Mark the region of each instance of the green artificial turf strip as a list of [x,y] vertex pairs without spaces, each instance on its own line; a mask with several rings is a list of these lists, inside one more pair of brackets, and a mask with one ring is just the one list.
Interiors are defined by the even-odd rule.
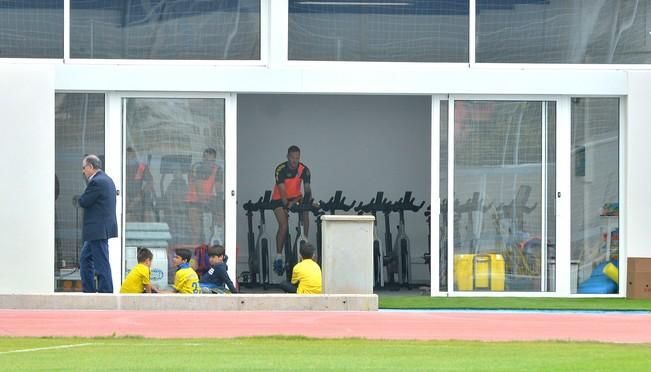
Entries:
[[[254,338],[174,340],[164,340],[137,338],[0,338],[0,364],[3,370],[67,370],[166,370],[170,371],[195,370],[388,370],[508,371],[648,371],[651,364],[651,344],[636,345],[557,342],[476,342],[454,341],[386,341],[355,339],[312,339],[301,337],[256,337]],[[75,348],[43,350],[8,354],[5,351],[76,344],[92,344]]]
[[418,296],[379,295],[379,308],[384,309],[493,309],[538,310],[590,310],[651,311],[651,300],[638,300],[619,298],[538,298],[472,297],[440,297]]

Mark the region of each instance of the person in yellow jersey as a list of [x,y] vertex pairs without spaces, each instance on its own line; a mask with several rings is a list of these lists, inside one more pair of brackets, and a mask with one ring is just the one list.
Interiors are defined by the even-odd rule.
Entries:
[[293,267],[291,283],[285,281],[279,285],[286,293],[308,294],[322,294],[322,274],[319,265],[313,260],[315,249],[313,245],[309,243],[304,243],[299,250],[301,257],[301,261]]
[[192,256],[192,252],[188,249],[176,249],[174,259],[173,257],[173,262],[177,269],[174,282],[174,293],[192,294],[196,294],[200,293],[199,279],[197,274],[191,267],[189,262]]
[[151,285],[150,273],[153,257],[152,252],[146,248],[138,249],[137,257],[138,263],[128,274],[125,279],[120,290],[120,293],[155,293],[158,291]]

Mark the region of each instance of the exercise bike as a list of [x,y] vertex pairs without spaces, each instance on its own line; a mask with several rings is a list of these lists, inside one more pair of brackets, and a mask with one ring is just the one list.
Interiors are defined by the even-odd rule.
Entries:
[[266,289],[270,282],[270,267],[269,238],[266,231],[265,210],[270,209],[271,196],[272,194],[270,190],[266,190],[263,199],[259,202],[260,222],[258,226],[258,237],[256,243],[256,257],[259,257],[260,275],[261,273],[260,281],[262,284],[264,289]]
[[317,233],[317,261],[321,266],[322,246],[321,221],[320,217],[328,211],[330,215],[334,215],[338,211],[342,211],[346,212],[355,207],[356,202],[355,200],[350,204],[345,204],[346,197],[342,197],[343,192],[341,190],[337,190],[334,196],[330,198],[327,202],[320,200],[318,204],[319,209],[313,212],[317,218],[316,217]]
[[242,272],[243,282],[248,282],[254,286],[256,283],[256,275],[259,270],[257,257],[255,248],[255,239],[253,229],[253,215],[257,208],[261,199],[256,203],[254,203],[250,200],[243,205],[243,209],[246,211],[248,230],[247,235],[248,257],[249,272]]
[[291,280],[293,267],[299,262],[300,247],[309,242],[303,225],[303,220],[305,213],[309,212],[318,213],[319,209],[318,204],[313,204],[311,199],[305,199],[306,201],[302,203],[294,203],[289,209],[289,211],[297,214],[298,220],[296,231],[296,236],[293,245],[287,246],[288,242],[291,242],[288,228],[285,250],[285,272],[287,280]]
[[376,200],[378,211],[382,212],[384,216],[384,239],[385,251],[382,260],[381,272],[386,268],[386,278],[383,283],[382,287],[387,286],[393,290],[397,289],[395,285],[395,275],[398,271],[398,260],[394,257],[393,248],[393,240],[391,230],[390,215],[393,210],[393,203],[385,198],[382,201]]
[[399,224],[397,227],[398,232],[396,237],[395,244],[396,250],[392,252],[398,263],[398,275],[399,285],[406,286],[409,290],[411,281],[410,256],[410,241],[405,229],[404,212],[407,210],[417,212],[422,208],[425,203],[424,201],[419,205],[414,204],[415,198],[411,198],[412,191],[407,191],[402,199],[393,205],[393,209],[399,213]]
[[260,272],[260,261],[253,229],[253,218],[254,212],[259,210],[263,198],[261,196],[255,204],[250,200],[242,206],[246,212],[248,229],[247,235],[248,259],[249,271],[246,271],[241,274],[242,278],[241,283],[247,283],[252,286],[256,285],[258,281],[258,275]]
[[[246,211],[248,228],[247,239],[249,256],[248,261],[250,271],[242,273],[243,281],[248,282],[251,287],[261,283],[266,290],[270,282],[269,277],[269,238],[266,232],[266,227],[265,212],[269,207],[271,196],[271,191],[267,190],[263,198],[261,196],[255,204],[250,200],[242,206]],[[256,241],[253,230],[253,215],[255,211],[260,211],[260,223],[258,226],[258,236]]]
[[423,257],[424,263],[428,265],[428,271],[431,272],[431,205],[428,205],[424,213],[426,223],[428,231],[427,238],[427,251],[424,253]]
[[384,268],[383,257],[384,253],[382,247],[382,241],[379,237],[377,231],[377,212],[382,210],[382,205],[387,202],[383,198],[383,191],[378,191],[375,198],[372,198],[370,202],[366,204],[360,203],[354,210],[359,214],[370,213],[374,218],[373,241],[373,256],[374,278],[374,288],[380,288],[384,286]]

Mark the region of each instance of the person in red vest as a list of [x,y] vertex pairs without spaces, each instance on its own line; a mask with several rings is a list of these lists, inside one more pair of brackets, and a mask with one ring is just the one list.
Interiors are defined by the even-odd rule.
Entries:
[[[276,241],[277,255],[274,261],[274,270],[278,275],[282,275],[284,271],[283,259],[282,255],[288,229],[289,209],[292,205],[304,199],[311,200],[311,191],[310,182],[311,176],[309,168],[300,162],[300,150],[297,146],[293,145],[288,148],[287,157],[287,161],[278,165],[275,170],[275,183],[273,191],[271,204],[278,223],[278,229],[276,237]],[[303,216],[304,235],[308,237],[309,220],[307,211]],[[304,192],[305,196],[302,195],[301,184]]]
[[204,149],[201,161],[193,165],[188,176],[188,191],[185,200],[188,206],[188,217],[191,229],[191,244],[196,245],[208,243],[204,229],[203,216],[204,212],[211,214],[213,228],[216,223],[221,223],[216,219],[219,217],[218,208],[218,196],[222,189],[222,170],[216,163],[217,154],[215,149],[211,148]]
[[127,221],[145,221],[145,202],[153,191],[153,178],[147,165],[139,160],[136,151],[131,147],[127,147],[126,152],[126,215]]

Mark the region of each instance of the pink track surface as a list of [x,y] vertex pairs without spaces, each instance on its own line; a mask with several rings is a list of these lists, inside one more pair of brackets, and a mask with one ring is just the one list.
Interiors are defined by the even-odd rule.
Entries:
[[372,339],[457,340],[508,341],[541,340],[562,340],[628,343],[651,343],[651,314],[598,313],[594,314],[577,313],[439,312],[316,312],[254,311],[250,312],[198,311],[85,311],[59,310],[0,310],[0,336],[79,336],[86,337],[118,335],[138,335],[150,338],[199,338],[282,335],[299,335],[322,338],[358,337]]

